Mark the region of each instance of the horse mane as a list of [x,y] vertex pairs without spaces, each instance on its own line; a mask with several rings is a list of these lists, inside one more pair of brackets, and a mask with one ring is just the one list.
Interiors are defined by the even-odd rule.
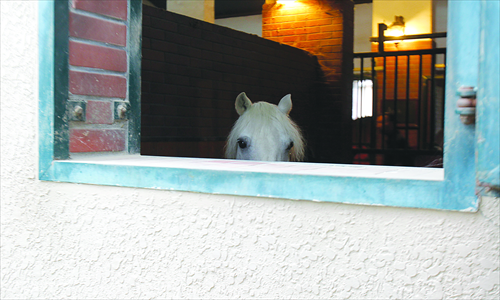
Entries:
[[271,128],[274,128],[281,131],[292,139],[294,145],[291,150],[290,155],[290,161],[302,161],[305,153],[305,142],[300,129],[288,116],[280,111],[276,105],[265,102],[256,102],[240,116],[234,125],[227,139],[227,142],[225,148],[225,157],[231,159],[235,159],[237,151],[237,140],[243,129],[251,130],[255,135],[262,134],[266,134],[265,132]]

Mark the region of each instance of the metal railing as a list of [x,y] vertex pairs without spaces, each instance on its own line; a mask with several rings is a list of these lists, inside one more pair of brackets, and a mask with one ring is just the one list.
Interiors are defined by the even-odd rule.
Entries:
[[442,48],[420,50],[359,53],[354,53],[354,80],[372,80],[373,84],[372,99],[372,117],[361,118],[353,121],[353,151],[355,155],[354,162],[359,163],[423,166],[442,155],[442,141],[441,136],[444,123],[444,92],[446,49]]

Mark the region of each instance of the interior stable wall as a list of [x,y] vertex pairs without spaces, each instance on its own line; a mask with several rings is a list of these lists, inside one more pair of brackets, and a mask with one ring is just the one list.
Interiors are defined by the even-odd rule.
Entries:
[[0,141],[1,299],[95,299],[202,298],[206,299],[237,298],[366,299],[413,298],[499,299],[500,198],[483,198],[478,213],[469,213],[381,207],[192,193],[38,181],[37,177],[38,53],[37,1],[0,1],[1,42]]
[[141,154],[222,158],[225,140],[238,116],[234,108],[234,102],[238,93],[245,92],[253,102],[265,101],[277,104],[281,98],[287,94],[291,94],[294,107],[290,115],[302,129],[310,146],[313,146],[313,127],[317,112],[315,101],[319,94],[320,71],[317,58],[302,50],[274,42],[249,34],[144,5],[143,10],[142,76],[142,149]]

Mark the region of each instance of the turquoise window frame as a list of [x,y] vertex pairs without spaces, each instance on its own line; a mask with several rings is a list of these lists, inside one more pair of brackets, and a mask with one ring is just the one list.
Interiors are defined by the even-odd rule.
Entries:
[[[79,159],[70,159],[57,154],[59,145],[55,143],[62,127],[57,124],[62,112],[57,110],[58,93],[57,86],[62,79],[58,77],[58,64],[61,59],[56,47],[57,32],[55,22],[55,1],[38,1],[39,9],[39,180],[50,181],[158,189],[247,196],[254,196],[330,202],[463,211],[478,211],[478,198],[475,193],[475,147],[474,126],[463,125],[455,113],[456,91],[459,85],[477,86],[478,76],[477,72],[479,39],[479,4],[460,5],[451,0],[449,7],[449,19],[446,99],[444,175],[436,179],[425,178],[425,172],[417,179],[411,176],[386,176],[391,173],[400,174],[417,172],[415,168],[344,165],[321,165],[322,170],[335,169],[339,170],[324,173],[304,172],[296,171],[304,166],[314,169],[317,164],[293,163],[253,163],[223,160],[159,158],[143,157],[137,154],[110,154],[101,158],[90,156]],[[444,170],[426,169],[435,175]],[[468,19],[467,26],[460,24],[462,19]],[[141,97],[137,92],[129,97]],[[139,7],[134,13],[142,13]],[[469,57],[464,62],[460,57]],[[139,86],[137,81],[130,84]],[[210,164],[218,166],[210,169]]]

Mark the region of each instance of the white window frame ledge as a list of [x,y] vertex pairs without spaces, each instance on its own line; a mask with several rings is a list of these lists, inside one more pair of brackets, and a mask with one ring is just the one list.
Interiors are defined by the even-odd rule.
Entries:
[[54,181],[156,189],[232,195],[265,197],[369,205],[459,210],[464,211],[475,211],[478,207],[474,205],[460,207],[457,201],[445,202],[435,201],[443,198],[444,170],[437,168],[422,168],[305,163],[247,161],[193,158],[163,157],[132,155],[100,155],[78,155],[70,160],[54,160],[42,179]]

